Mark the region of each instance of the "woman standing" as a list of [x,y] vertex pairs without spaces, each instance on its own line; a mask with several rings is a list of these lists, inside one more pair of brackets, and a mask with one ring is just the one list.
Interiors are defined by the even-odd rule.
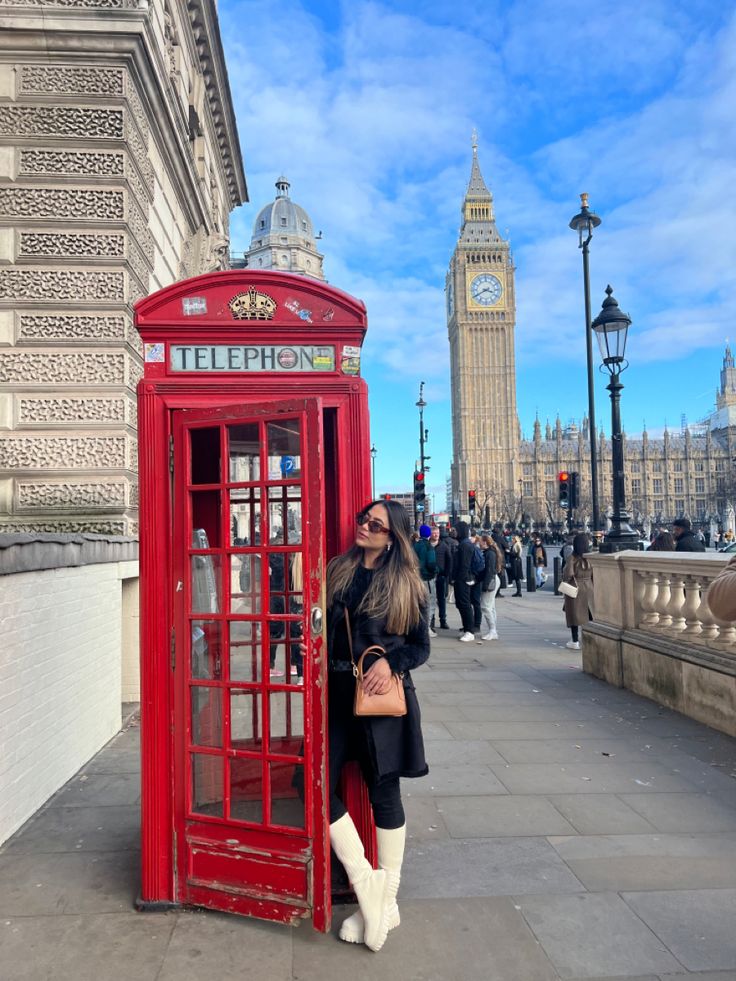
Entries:
[[516,592],[510,595],[516,597],[522,597],[521,584],[523,578],[522,559],[522,543],[519,535],[514,535],[512,539],[512,543],[510,551],[510,580],[515,582],[516,586]]
[[581,533],[574,536],[572,554],[566,562],[563,572],[563,581],[578,588],[577,596],[573,597],[565,595],[563,603],[567,626],[571,629],[571,640],[567,642],[566,647],[575,650],[580,650],[579,628],[592,618],[593,600],[593,579],[592,568],[585,555],[589,548],[589,540],[586,534]]
[[500,581],[499,575],[504,563],[504,559],[490,534],[483,534],[480,539],[480,547],[483,553],[485,564],[485,570],[482,582],[481,604],[482,618],[480,627],[482,640],[498,640],[495,600]]
[[[328,693],[329,723],[330,839],[335,853],[344,866],[361,910],[346,920],[339,931],[341,940],[366,944],[371,950],[380,951],[389,930],[399,925],[399,911],[396,902],[404,851],[406,827],[400,792],[400,777],[421,777],[428,772],[424,753],[419,707],[409,671],[426,662],[429,656],[427,589],[420,577],[411,539],[411,528],[404,507],[393,501],[374,501],[358,514],[355,545],[329,564],[327,578],[329,685]],[[379,870],[374,870],[367,860],[356,828],[336,790],[344,763],[350,760],[358,760],[367,784],[377,830]],[[353,707],[356,681],[353,674],[351,646],[356,662],[364,650],[375,643],[387,651],[364,674],[363,688],[368,695],[388,692],[392,673],[402,674],[407,706],[405,717],[354,716]]]

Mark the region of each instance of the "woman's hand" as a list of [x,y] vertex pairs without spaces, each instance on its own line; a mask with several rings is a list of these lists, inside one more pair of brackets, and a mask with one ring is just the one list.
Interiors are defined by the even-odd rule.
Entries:
[[388,660],[384,657],[380,657],[363,676],[363,690],[367,695],[384,694],[389,691],[392,672]]

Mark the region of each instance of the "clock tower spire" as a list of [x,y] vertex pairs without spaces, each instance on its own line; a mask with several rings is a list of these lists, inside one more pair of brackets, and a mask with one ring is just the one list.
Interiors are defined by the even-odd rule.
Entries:
[[493,519],[515,519],[514,502],[517,495],[516,466],[518,455],[519,429],[516,407],[514,335],[515,321],[514,267],[509,242],[501,237],[496,226],[493,197],[483,178],[478,157],[477,137],[474,131],[470,178],[462,206],[462,221],[458,241],[451,259],[446,281],[448,332],[450,348],[453,436],[452,487],[457,509],[464,512],[468,490],[476,490],[479,506],[487,501]]

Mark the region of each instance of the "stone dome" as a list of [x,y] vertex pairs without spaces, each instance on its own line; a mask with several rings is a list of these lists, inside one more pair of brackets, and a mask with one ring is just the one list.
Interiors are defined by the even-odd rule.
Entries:
[[276,181],[277,195],[275,200],[261,209],[256,218],[254,225],[251,247],[255,246],[258,240],[262,240],[271,235],[284,235],[295,236],[313,242],[314,238],[314,231],[310,217],[304,209],[292,201],[289,195],[290,184],[286,177],[282,176]]

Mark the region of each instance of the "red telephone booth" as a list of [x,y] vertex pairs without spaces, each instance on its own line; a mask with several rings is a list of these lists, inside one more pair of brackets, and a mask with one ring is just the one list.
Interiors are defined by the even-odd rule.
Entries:
[[[371,496],[367,386],[358,373],[367,317],[363,303],[314,279],[269,271],[233,270],[181,281],[137,303],[136,324],[144,345],[145,373],[138,390],[140,486],[142,821],[142,908],[188,904],[287,922],[311,916],[316,930],[329,930],[331,909],[328,817],[324,576],[327,560],[351,544],[355,514]],[[370,807],[356,768],[343,775],[346,800],[372,856],[374,844]],[[305,637],[310,654],[302,661],[299,644]]]

